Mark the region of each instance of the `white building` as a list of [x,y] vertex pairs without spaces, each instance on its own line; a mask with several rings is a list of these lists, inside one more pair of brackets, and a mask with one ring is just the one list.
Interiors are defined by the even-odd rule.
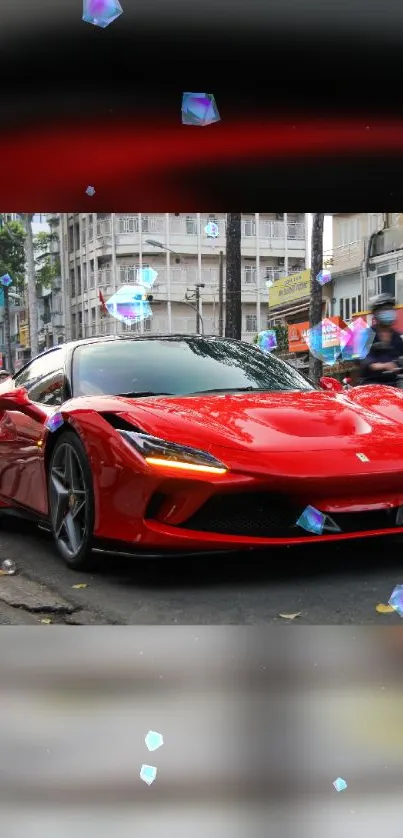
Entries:
[[[205,333],[219,334],[219,270],[220,250],[224,255],[224,279],[226,241],[225,214],[143,213],[70,214],[47,214],[50,225],[60,223],[61,278],[63,289],[63,310],[66,339],[124,331],[127,327],[110,317],[101,318],[99,291],[107,301],[122,285],[135,283],[138,269],[150,267],[159,274],[153,289],[152,317],[135,327],[139,330],[154,333],[191,333],[196,331],[195,293],[199,287],[202,324]],[[243,339],[251,340],[259,329],[267,326],[267,282],[306,268],[308,218],[305,213],[252,213],[242,215],[242,323]],[[206,236],[205,226],[212,219],[218,224],[219,236],[212,240]]]

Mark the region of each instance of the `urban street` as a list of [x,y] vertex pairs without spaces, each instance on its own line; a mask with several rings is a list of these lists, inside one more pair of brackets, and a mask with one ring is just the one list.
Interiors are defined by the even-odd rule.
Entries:
[[56,624],[187,625],[251,624],[336,625],[349,624],[398,625],[401,619],[394,613],[378,614],[375,606],[387,603],[394,587],[403,582],[401,567],[401,547],[381,539],[370,543],[353,541],[345,546],[303,549],[286,549],[255,554],[239,553],[234,555],[177,559],[124,560],[113,556],[104,557],[96,573],[87,574],[70,571],[57,556],[51,536],[31,525],[7,519],[1,522],[0,539],[1,560],[10,559],[17,565],[18,574],[0,577],[0,623],[5,625],[52,623]]

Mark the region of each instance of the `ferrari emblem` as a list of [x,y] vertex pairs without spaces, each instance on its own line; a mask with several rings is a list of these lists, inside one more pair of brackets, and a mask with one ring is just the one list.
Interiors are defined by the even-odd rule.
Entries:
[[356,455],[358,459],[362,462],[369,462],[369,459],[365,454],[361,453],[357,453]]

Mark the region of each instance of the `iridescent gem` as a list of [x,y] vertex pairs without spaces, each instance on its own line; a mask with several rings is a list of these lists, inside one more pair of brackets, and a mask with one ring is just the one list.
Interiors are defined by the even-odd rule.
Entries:
[[88,186],[86,190],[86,193],[87,195],[92,197],[95,193],[95,188],[92,186]]
[[56,412],[49,417],[45,424],[45,426],[49,431],[53,433],[64,424],[64,418],[60,412]]
[[389,600],[389,605],[398,613],[400,617],[403,617],[403,585],[397,585],[394,589],[391,596]]
[[0,281],[3,286],[8,287],[11,283],[12,285],[12,279],[8,273],[7,273],[0,277]]
[[343,790],[347,789],[347,782],[343,779],[339,777],[333,782],[333,785],[336,791],[339,792],[343,791]]
[[109,313],[117,319],[127,324],[131,324],[152,317],[152,311],[148,301],[145,300],[144,287],[141,285],[127,285],[120,288],[106,303],[106,307]]
[[220,118],[213,94],[199,93],[193,93],[187,92],[183,94],[182,107],[182,123],[185,125],[195,125],[206,126],[220,121]]
[[311,354],[329,366],[335,364],[341,353],[340,340],[341,329],[334,323],[330,320],[325,318],[314,327],[307,331],[306,341]]
[[83,21],[90,23],[101,28],[105,28],[122,14],[123,10],[118,0],[83,0]]
[[150,752],[154,751],[160,748],[164,744],[163,735],[154,731],[149,731],[145,738],[145,743],[147,747]]
[[340,330],[340,340],[341,352],[343,361],[364,359],[369,352],[375,337],[375,332],[366,322],[363,318],[359,318],[351,323],[345,330]]
[[14,561],[10,560],[11,559],[7,559],[2,562],[1,567],[1,571],[2,575],[13,575],[17,574],[17,567]]
[[158,276],[158,272],[149,267],[145,267],[137,270],[136,278],[139,285],[143,285],[147,287],[151,287],[155,282]]
[[326,519],[326,515],[315,508],[311,506],[307,506],[295,524],[308,531],[318,535],[322,534]]
[[146,784],[150,786],[155,780],[157,775],[157,768],[152,766],[146,765],[142,765],[140,773],[140,777]]
[[275,330],[266,330],[258,334],[257,345],[260,350],[264,352],[271,352],[277,348],[277,335]]
[[327,270],[322,270],[316,277],[316,279],[319,283],[322,286],[328,283],[332,280],[331,273]]
[[206,225],[205,230],[206,235],[210,238],[214,238],[218,237],[219,233],[219,228],[217,223],[211,221]]

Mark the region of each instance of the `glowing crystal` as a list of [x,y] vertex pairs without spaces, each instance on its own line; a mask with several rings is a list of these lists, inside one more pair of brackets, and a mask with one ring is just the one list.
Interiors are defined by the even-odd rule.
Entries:
[[403,585],[397,585],[394,589],[391,596],[389,600],[389,605],[398,613],[400,617],[403,617]]
[[211,221],[206,225],[205,230],[206,235],[210,238],[214,238],[218,237],[219,233],[219,228],[217,223]]
[[154,284],[158,276],[158,273],[150,267],[145,267],[137,270],[136,277],[138,284],[149,288]]
[[64,420],[62,415],[59,411],[51,415],[46,422],[45,426],[49,431],[53,433],[64,424]]
[[7,273],[0,277],[0,281],[3,286],[8,287],[11,283],[12,285],[12,280],[9,274]]
[[346,329],[340,331],[340,340],[341,352],[343,361],[352,360],[357,360],[365,358],[369,352],[375,337],[375,331],[361,317],[351,323]]
[[193,93],[187,92],[183,94],[182,107],[182,123],[185,125],[195,125],[206,126],[220,121],[220,118],[213,94],[199,93]]
[[275,330],[267,330],[262,332],[258,336],[257,345],[260,350],[264,352],[271,352],[277,348],[277,336]]
[[107,302],[106,307],[109,313],[117,319],[128,324],[139,322],[152,316],[152,311],[148,301],[144,298],[146,289],[141,285],[122,286]]
[[142,765],[140,773],[140,777],[146,784],[150,786],[155,780],[157,775],[157,768],[152,766],[146,765]]
[[154,751],[161,747],[164,744],[163,735],[154,731],[149,731],[145,738],[145,743],[147,747],[150,752]]
[[323,513],[311,506],[307,506],[297,521],[296,524],[307,531],[318,535],[322,534],[326,518],[327,517]]
[[329,319],[325,319],[307,332],[306,341],[311,354],[329,366],[335,364],[341,353],[340,339],[341,329]]
[[328,283],[332,280],[331,273],[327,270],[322,270],[316,277],[316,279],[319,283],[322,286]]
[[272,279],[266,281],[266,288],[269,289],[273,286],[274,282]]
[[83,21],[90,23],[101,28],[105,28],[120,16],[124,12],[118,0],[83,0]]
[[88,186],[86,190],[86,193],[87,195],[92,197],[95,193],[95,188],[92,186]]
[[13,560],[7,559],[2,562],[1,567],[1,571],[2,575],[15,575],[17,572],[17,567]]
[[333,785],[336,791],[339,792],[343,791],[343,790],[347,789],[347,782],[343,779],[339,777],[333,782]]

